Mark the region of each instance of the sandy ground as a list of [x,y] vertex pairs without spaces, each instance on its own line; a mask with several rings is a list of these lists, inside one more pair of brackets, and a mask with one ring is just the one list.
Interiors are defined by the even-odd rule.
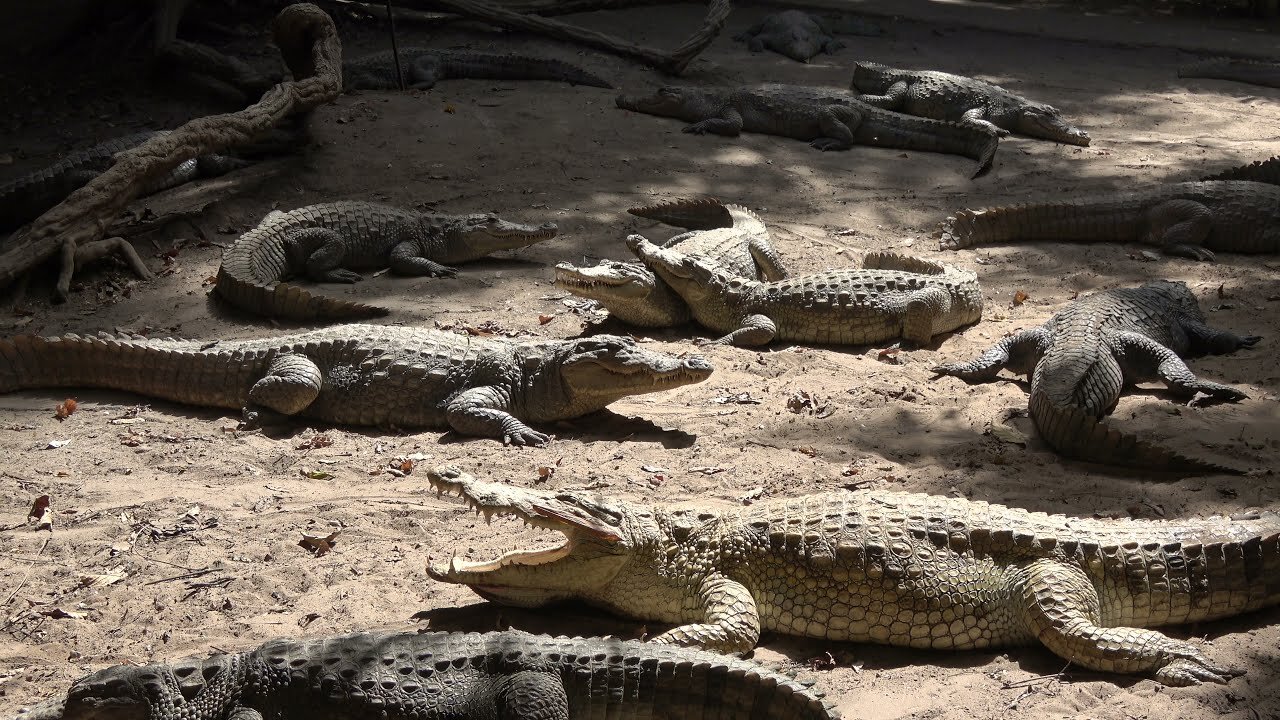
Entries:
[[[971,357],[1007,333],[1042,322],[1080,293],[1165,278],[1187,281],[1218,326],[1265,335],[1257,350],[1192,362],[1201,375],[1247,388],[1248,401],[1203,409],[1186,408],[1151,386],[1123,397],[1113,423],[1194,454],[1274,469],[1280,456],[1275,347],[1280,279],[1274,257],[1223,255],[1215,265],[1168,258],[1148,262],[1136,246],[1040,244],[943,254],[930,238],[939,220],[958,207],[1087,188],[1108,190],[1186,178],[1280,152],[1280,90],[1175,78],[1176,50],[1117,48],[900,21],[882,38],[847,38],[851,48],[805,66],[772,54],[751,55],[730,39],[764,11],[736,10],[725,33],[691,69],[689,83],[773,81],[842,86],[853,58],[978,74],[1059,106],[1095,137],[1085,149],[1020,138],[1004,141],[991,175],[971,182],[967,158],[866,148],[825,155],[794,141],[754,134],[736,140],[682,135],[680,123],[614,109],[614,91],[539,83],[451,81],[429,92],[350,94],[316,114],[311,148],[259,188],[136,244],[162,277],[137,283],[115,262],[83,272],[69,304],[52,308],[37,300],[0,318],[5,333],[51,334],[116,328],[207,339],[271,335],[272,325],[230,312],[207,298],[221,249],[269,210],[340,198],[372,199],[455,212],[494,210],[519,221],[560,223],[560,238],[494,261],[466,266],[455,281],[381,277],[326,290],[392,306],[392,323],[495,326],[548,338],[596,332],[598,317],[573,311],[551,281],[555,262],[624,256],[628,231],[663,237],[674,232],[624,214],[633,205],[702,192],[748,205],[763,215],[790,267],[800,272],[854,264],[867,250],[898,249],[977,271],[989,303],[983,321],[925,349],[879,359],[876,348],[711,349],[716,374],[703,384],[617,403],[612,413],[558,426],[548,448],[521,449],[433,432],[398,435],[311,426],[277,437],[233,432],[234,415],[99,391],[23,392],[0,399],[0,718],[101,666],[247,648],[272,637],[333,634],[361,628],[495,628],[636,635],[651,627],[584,608],[534,614],[489,606],[463,588],[430,582],[423,565],[453,552],[476,559],[532,539],[508,523],[486,528],[452,501],[426,493],[422,467],[453,462],[480,476],[525,485],[538,481],[538,467],[556,468],[544,488],[597,486],[614,498],[733,505],[748,495],[779,497],[848,486],[949,493],[1045,511],[1116,517],[1202,517],[1275,502],[1280,482],[1269,469],[1244,478],[1148,479],[1061,461],[1037,441],[1026,417],[1026,385],[1012,380],[973,387],[928,372],[939,361]],[[1271,718],[1280,716],[1280,612],[1170,630],[1202,644],[1213,659],[1249,669],[1227,687],[1164,688],[1149,680],[1086,673],[1040,648],[949,654],[765,636],[755,658],[797,669],[830,651],[838,667],[814,673],[848,718]],[[34,108],[5,118],[5,180],[91,139],[176,122],[209,109],[158,94],[127,73],[100,66],[59,92],[34,83],[22,90]],[[402,27],[404,41],[535,51],[588,65],[626,89],[652,87],[663,79],[620,59],[528,38],[457,27],[428,34]],[[697,6],[583,15],[581,23],[669,48],[699,19]],[[679,353],[704,332],[687,328],[636,334],[656,347]],[[34,498],[52,497],[54,532],[36,532],[23,522]],[[301,534],[342,530],[334,551],[318,558],[297,545]],[[343,22],[351,53],[380,46],[373,29]],[[987,429],[1005,422],[1031,437],[1028,447],[999,441]],[[800,391],[816,397],[821,413],[791,413],[786,401]],[[68,395],[79,400],[79,412],[59,422],[53,407]],[[420,468],[401,478],[387,471],[413,456]],[[258,33],[236,42],[266,54]],[[743,393],[755,404],[724,402]]]

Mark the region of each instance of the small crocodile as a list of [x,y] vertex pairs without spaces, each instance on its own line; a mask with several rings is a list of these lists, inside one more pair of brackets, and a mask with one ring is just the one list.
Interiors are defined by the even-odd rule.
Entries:
[[[116,154],[137,146],[154,136],[167,131],[147,131],[114,138],[80,151],[69,154],[50,166],[14,179],[0,185],[0,230],[11,230],[32,221],[61,202],[70,194],[110,167]],[[209,155],[188,160],[146,186],[140,195],[147,195],[203,177],[215,176],[247,165],[243,159],[220,155]]]
[[926,344],[935,336],[979,320],[984,301],[975,275],[954,268],[896,254],[868,253],[862,269],[834,270],[764,283],[733,276],[701,260],[656,246],[640,235],[630,235],[626,243],[644,263],[685,299],[696,322],[716,332],[728,333],[713,343],[746,346],[764,345],[774,340],[831,344],[866,344],[901,339],[909,343]]
[[[609,82],[574,65],[553,59],[530,56],[479,52],[468,50],[448,50],[419,47],[400,48],[399,55],[407,88],[430,89],[441,79],[498,79],[559,81],[577,85],[612,88]],[[344,87],[377,90],[394,90],[400,87],[396,74],[396,63],[391,51],[382,51],[344,62]]]
[[677,510],[625,502],[572,490],[538,491],[478,480],[454,468],[435,468],[427,477],[436,491],[460,495],[477,513],[510,516],[565,535],[563,546],[511,551],[491,561],[432,564],[427,573],[438,581],[466,585],[489,601],[528,608],[575,598],[629,617],[676,625],[652,640],[729,652],[751,651],[763,630],[833,641],[871,642],[923,649],[960,650],[1039,644],[1077,665],[1105,672],[1149,674],[1168,686],[1227,681],[1243,671],[1214,664],[1196,645],[1144,628],[1224,618],[1280,603],[1280,514],[1268,510],[1245,518],[1166,521],[1090,519],[1051,515],[958,498],[876,490],[838,492],[762,501],[745,508]]
[[736,136],[745,130],[804,140],[819,150],[847,150],[855,144],[956,154],[979,160],[973,178],[988,171],[998,146],[998,136],[993,132],[974,126],[917,117],[873,107],[848,90],[790,85],[770,84],[765,85],[724,88],[664,87],[648,96],[619,96],[616,101],[619,108],[655,115],[676,118],[692,123],[682,130],[688,133]]
[[46,338],[22,335],[0,340],[0,393],[29,388],[93,387],[122,390],[187,404],[242,410],[247,426],[266,424],[292,416],[339,424],[382,427],[451,429],[460,434],[501,438],[505,444],[545,444],[550,437],[527,426],[525,422],[551,423],[593,413],[620,399],[700,382],[710,376],[713,368],[699,356],[680,358],[642,348],[630,338],[602,335],[576,340],[508,340],[470,337],[432,329],[367,325],[342,325],[294,335],[207,343],[167,339],[143,339],[124,336]]
[[1280,63],[1222,57],[1205,59],[1182,65],[1178,69],[1178,78],[1200,78],[1219,79],[1269,87],[1280,88]]
[[1217,251],[1244,253],[1280,253],[1280,185],[1246,181],[1201,181],[1169,184],[1136,191],[1088,195],[975,210],[961,210],[941,223],[941,248],[952,249],[1019,240],[1046,241],[1088,241],[1139,242],[1159,246],[1164,253],[1200,260],[1213,260]]
[[824,52],[832,54],[846,46],[830,34],[818,17],[799,10],[787,10],[766,16],[763,20],[734,38],[739,41],[745,41],[750,52],[759,52],[768,49],[800,62],[807,63],[815,56]]
[[851,88],[863,94],[860,99],[875,106],[919,116],[968,124],[991,130],[1002,136],[1015,132],[1071,145],[1087,146],[1091,143],[1088,133],[1067,122],[1056,108],[1015,94],[997,85],[973,78],[943,72],[897,69],[876,63],[862,61],[856,63]]
[[1237,469],[1185,456],[1105,426],[1100,420],[1114,409],[1124,386],[1159,378],[1174,392],[1188,398],[1200,393],[1219,401],[1236,401],[1248,396],[1236,388],[1198,379],[1181,358],[1209,354],[1224,354],[1255,345],[1260,337],[1242,336],[1209,327],[1193,293],[1182,282],[1156,281],[1139,287],[1103,291],[1077,299],[1042,325],[1007,337],[973,361],[940,365],[934,371],[973,383],[993,381],[1002,369],[1031,376],[1030,415],[1044,440],[1062,455],[1090,462],[1178,472],[1241,472]]
[[219,295],[235,306],[264,316],[302,320],[363,318],[387,314],[384,308],[316,295],[300,287],[279,281],[296,272],[318,282],[355,283],[362,277],[352,269],[388,268],[401,275],[453,276],[457,270],[442,263],[463,263],[483,258],[494,252],[528,246],[556,236],[557,226],[551,222],[536,226],[507,222],[490,213],[453,216],[413,211],[369,202],[343,201],[306,206],[287,212],[274,211],[225,251],[215,286]]
[[[701,258],[733,275],[774,280],[783,278],[787,274],[779,256],[770,243],[768,231],[757,215],[740,205],[724,205],[712,199],[678,201],[630,209],[631,214],[695,230],[672,237],[661,246]],[[576,295],[598,301],[615,317],[628,324],[643,327],[673,327],[690,321],[689,308],[680,295],[641,263],[606,261],[590,267],[578,267],[566,262],[556,265],[556,285]]]
[[485,633],[413,632],[374,632],[322,638],[274,640],[248,651],[187,658],[164,664],[110,666],[77,680],[65,695],[38,704],[13,720],[309,720],[348,718],[483,720],[578,720],[609,719],[838,720],[839,715],[819,694],[791,677],[751,663],[704,651],[609,638],[550,637],[511,630]]
[[1234,168],[1201,178],[1202,181],[1240,180],[1280,185],[1280,156],[1275,156],[1266,160],[1253,162],[1246,165]]

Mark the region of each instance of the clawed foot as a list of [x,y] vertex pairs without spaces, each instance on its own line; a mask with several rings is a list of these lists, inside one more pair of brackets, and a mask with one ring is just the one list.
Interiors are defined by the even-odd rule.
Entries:
[[847,144],[839,140],[832,138],[819,138],[809,142],[810,146],[822,151],[843,150],[848,148]]
[[359,282],[364,278],[359,273],[346,269],[338,268],[326,272],[322,281],[329,282],[352,284]]
[[1201,246],[1193,245],[1170,245],[1162,248],[1164,254],[1186,257],[1195,260],[1208,262],[1212,262],[1216,260],[1216,254],[1212,251]]
[[519,446],[534,446],[541,447],[546,446],[550,439],[549,435],[534,430],[524,425],[504,428],[503,441],[504,446],[510,445]]
[[1165,685],[1172,686],[1189,686],[1204,683],[1226,684],[1230,679],[1246,674],[1243,669],[1214,665],[1197,650],[1189,649],[1183,655],[1167,664],[1155,673],[1155,679]]
[[456,277],[458,273],[458,269],[450,266],[440,266],[440,269],[433,269],[429,276],[434,277],[445,277],[452,278]]
[[1193,391],[1207,396],[1207,399],[1223,402],[1234,402],[1249,398],[1248,395],[1242,391],[1234,387],[1215,383],[1203,383],[1189,388]]
[[687,126],[682,129],[682,133],[687,133],[701,135],[708,132],[705,122],[699,122]]
[[1240,338],[1239,343],[1239,347],[1252,347],[1258,343],[1262,338],[1262,336],[1255,336],[1251,335]]

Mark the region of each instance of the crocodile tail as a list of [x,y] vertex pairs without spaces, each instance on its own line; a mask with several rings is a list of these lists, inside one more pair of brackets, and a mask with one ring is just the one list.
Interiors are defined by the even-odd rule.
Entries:
[[1197,78],[1220,79],[1280,88],[1280,63],[1276,63],[1225,57],[1213,57],[1204,59],[1179,66],[1177,75],[1181,78]]
[[711,196],[692,199],[681,199],[628,209],[630,214],[688,230],[705,230],[732,227],[734,222],[732,209],[739,206],[726,205]]
[[985,175],[993,166],[994,158],[999,146],[999,137],[992,132],[990,136],[981,146],[975,159],[979,162],[970,178],[972,179]]
[[888,252],[871,252],[864,257],[862,268],[867,269],[875,269],[892,270],[929,275],[942,275],[947,271],[947,267],[943,264],[930,261],[917,257]]
[[1201,178],[1202,181],[1249,181],[1280,185],[1280,156],[1275,156],[1263,161],[1255,161],[1249,164]]
[[1056,404],[1046,393],[1033,391],[1030,400],[1030,414],[1042,438],[1061,455],[1086,462],[1140,469],[1148,471],[1190,474],[1244,474],[1242,469],[1186,456],[1111,427],[1077,407]]
[[959,210],[941,223],[940,248],[954,250],[969,247],[1019,240],[1074,241],[1140,241],[1144,204],[1140,198],[1117,198],[1085,197],[1077,200],[1069,200],[1018,204],[1000,207]]
[[271,221],[281,214],[272,213],[256,228],[244,234],[225,253],[217,275],[215,288],[218,295],[234,306],[252,313],[275,318],[304,321],[365,319],[387,315],[389,311],[381,307],[323,296],[296,285],[279,282],[289,267],[285,249]]

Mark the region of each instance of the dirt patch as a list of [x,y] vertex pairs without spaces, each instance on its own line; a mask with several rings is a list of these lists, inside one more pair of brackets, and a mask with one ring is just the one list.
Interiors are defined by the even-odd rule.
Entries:
[[[341,198],[379,200],[452,212],[495,210],[516,221],[560,223],[560,238],[491,262],[465,266],[456,280],[380,278],[322,290],[392,307],[394,323],[495,326],[543,337],[571,337],[595,329],[551,283],[556,261],[627,256],[621,239],[634,230],[658,239],[674,232],[624,213],[634,204],[706,192],[760,212],[789,266],[799,273],[852,264],[868,251],[896,249],[977,271],[989,302],[984,320],[930,348],[879,358],[875,348],[711,349],[716,374],[706,383],[616,404],[612,413],[560,425],[547,449],[519,449],[437,433],[391,435],[315,426],[277,437],[232,432],[234,416],[99,391],[28,392],[0,397],[0,528],[0,672],[0,716],[65,687],[74,677],[104,665],[241,649],[278,636],[421,626],[414,613],[429,611],[431,628],[519,627],[536,631],[641,634],[644,625],[582,608],[533,614],[486,606],[468,591],[428,580],[424,563],[452,552],[479,559],[531,536],[476,521],[455,502],[426,493],[421,468],[450,461],[483,478],[536,484],[541,466],[556,468],[544,487],[595,485],[622,499],[731,504],[748,494],[777,497],[850,485],[953,494],[1051,512],[1122,517],[1199,517],[1272,503],[1280,486],[1274,475],[1156,482],[1062,462],[1040,444],[1024,418],[1011,423],[1032,438],[1028,447],[1003,442],[986,430],[1027,405],[1025,385],[1010,381],[972,387],[928,372],[939,361],[971,357],[1006,334],[1041,322],[1082,292],[1164,278],[1187,281],[1218,326],[1264,335],[1259,349],[1191,363],[1202,376],[1247,388],[1251,398],[1237,405],[1190,409],[1155,391],[1126,394],[1113,422],[1185,451],[1272,469],[1280,459],[1276,364],[1268,350],[1280,334],[1280,277],[1273,257],[1224,255],[1212,266],[1169,257],[1149,262],[1136,246],[1040,244],[943,253],[930,238],[938,220],[958,207],[1086,188],[1109,189],[1186,178],[1280,152],[1280,91],[1215,81],[1177,79],[1174,49],[1127,49],[893,21],[883,38],[848,38],[851,48],[803,66],[772,54],[751,55],[730,39],[762,14],[743,9],[688,75],[692,83],[772,81],[845,86],[853,58],[978,74],[1058,106],[1095,138],[1085,149],[1014,137],[1003,142],[991,175],[971,182],[967,158],[866,148],[823,155],[798,142],[755,134],[735,140],[684,135],[680,123],[616,110],[611,91],[543,83],[448,81],[429,92],[351,94],[317,114],[310,151],[250,196],[216,204],[206,215],[137,246],[163,276],[140,284],[109,262],[85,272],[69,304],[0,317],[3,332],[52,334],[116,328],[207,339],[268,335],[278,330],[207,299],[222,247],[270,210]],[[1148,680],[1083,673],[1041,648],[949,654],[766,636],[755,657],[795,668],[830,650],[838,665],[816,678],[849,718],[1256,718],[1280,714],[1277,611],[1172,631],[1173,635],[1206,639],[1209,656],[1250,671],[1226,687],[1165,689]],[[66,93],[32,94],[43,118],[6,118],[7,179],[84,140],[182,119],[206,110],[125,85],[109,95],[92,73]],[[537,52],[586,65],[628,90],[665,82],[623,60],[531,38],[455,27],[423,35],[404,27],[402,42]],[[576,22],[662,48],[677,44],[701,18],[698,6],[585,15]],[[636,333],[666,351],[685,352],[697,329]],[[52,534],[22,526],[34,499],[47,493],[52,499]],[[382,36],[347,21],[343,29],[349,53],[381,48]],[[324,537],[341,530],[330,551],[319,555],[298,545],[303,533]],[[787,401],[805,392],[823,412],[791,412]],[[63,421],[54,410],[69,395],[79,408]],[[665,468],[659,488],[645,465]],[[236,42],[260,48],[256,30]]]

